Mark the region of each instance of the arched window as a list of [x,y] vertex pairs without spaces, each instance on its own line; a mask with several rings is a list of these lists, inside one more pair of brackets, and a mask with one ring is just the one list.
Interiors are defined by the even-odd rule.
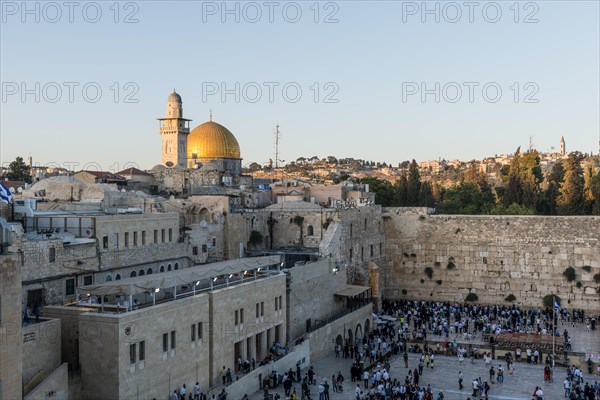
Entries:
[[171,264],[168,264],[167,269],[167,271],[171,271],[172,269],[172,268]]
[[145,274],[145,272],[142,268],[139,272],[138,276],[144,276]]
[[130,277],[136,277],[136,271],[132,271],[130,274]]
[[161,265],[160,270],[161,273],[165,271],[165,269],[164,265]]
[[108,275],[107,275],[105,279],[105,282],[111,282],[112,280],[112,276]]
[[174,270],[178,270],[178,266],[179,267],[177,262],[176,264],[175,262],[174,266]]
[[314,234],[314,229],[312,225],[308,225],[307,230],[307,236],[313,236]]
[[151,275],[153,273],[152,268],[148,268],[146,272],[147,275]]
[[115,280],[121,280],[121,275],[119,274],[117,274],[115,278]]

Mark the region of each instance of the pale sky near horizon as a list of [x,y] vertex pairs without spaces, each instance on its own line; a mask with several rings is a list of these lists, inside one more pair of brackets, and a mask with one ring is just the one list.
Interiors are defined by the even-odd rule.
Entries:
[[600,128],[600,1],[468,2],[335,1],[331,2],[208,2],[196,1],[74,2],[71,10],[64,2],[28,2],[26,11],[20,1],[2,1],[0,28],[0,162],[5,166],[17,156],[32,156],[35,164],[71,165],[71,169],[99,168],[115,171],[131,165],[147,169],[161,162],[161,143],[156,118],[164,117],[167,97],[174,87],[183,98],[184,114],[196,126],[208,120],[212,108],[214,119],[232,131],[240,144],[244,165],[274,158],[274,127],[279,124],[281,132],[280,158],[288,162],[305,155],[351,157],[396,164],[404,160],[460,159],[468,160],[512,152],[519,146],[526,148],[532,135],[533,146],[542,151],[558,150],[560,137],[564,135],[568,150],[598,153]]

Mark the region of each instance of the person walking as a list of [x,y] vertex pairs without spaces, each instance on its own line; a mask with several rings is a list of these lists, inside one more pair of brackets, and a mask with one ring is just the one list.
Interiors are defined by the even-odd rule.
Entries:
[[489,378],[491,383],[494,384],[495,371],[493,366],[491,366],[489,372]]
[[463,390],[464,386],[463,385],[463,375],[461,371],[459,371],[458,376],[459,390]]

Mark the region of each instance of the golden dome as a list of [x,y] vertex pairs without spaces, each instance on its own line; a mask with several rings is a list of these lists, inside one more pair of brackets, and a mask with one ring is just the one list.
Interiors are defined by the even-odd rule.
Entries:
[[234,135],[225,127],[211,120],[194,128],[188,137],[187,145],[188,159],[198,158],[199,159],[218,159],[223,158],[240,159],[240,147]]

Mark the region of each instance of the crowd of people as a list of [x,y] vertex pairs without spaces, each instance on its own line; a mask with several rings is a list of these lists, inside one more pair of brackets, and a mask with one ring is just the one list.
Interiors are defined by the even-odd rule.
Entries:
[[[473,378],[471,385],[472,392],[467,400],[487,399],[494,385],[504,384],[506,374],[514,375],[514,362],[521,362],[521,349],[506,353],[504,364],[494,361],[491,353],[480,354],[476,347],[471,346],[470,353],[459,341],[469,341],[486,334],[500,334],[506,332],[519,332],[537,334],[551,334],[553,330],[552,319],[555,315],[554,334],[558,335],[558,324],[576,326],[582,323],[590,330],[596,330],[595,317],[585,317],[583,310],[575,310],[571,313],[564,309],[555,314],[553,310],[532,308],[525,310],[515,306],[491,306],[463,305],[437,302],[409,301],[388,302],[383,301],[383,313],[392,316],[398,323],[382,320],[371,333],[353,345],[335,345],[336,357],[353,358],[353,363],[350,372],[352,382],[357,382],[353,394],[357,400],[444,400],[444,391],[434,391],[430,385],[423,385],[422,378],[426,371],[434,369],[437,354],[456,355],[460,366],[468,356],[472,364],[481,358],[489,378],[485,381],[479,376]],[[597,383],[583,382],[581,371],[574,367],[567,369],[565,381],[565,398],[583,400],[600,400]],[[394,376],[390,367],[390,359],[395,356],[402,357],[406,370],[404,376]],[[544,381],[550,383],[554,381],[553,373],[554,369],[552,354],[545,357],[546,364],[543,370]],[[533,364],[544,363],[544,357],[539,351],[526,348],[527,362]],[[323,380],[318,387],[319,400],[329,400],[328,381]],[[301,399],[311,399],[310,382],[318,383],[311,377],[302,388]],[[536,386],[531,395],[532,400],[544,400],[542,386]],[[425,340],[433,335],[444,337],[444,341],[431,346]],[[459,370],[457,389],[464,390],[464,374]],[[409,357],[410,352],[418,354],[418,361],[410,366]],[[333,388],[337,387],[341,373],[332,377]],[[420,338],[424,339],[422,346],[407,343]],[[563,334],[565,341],[570,340],[566,328]]]

